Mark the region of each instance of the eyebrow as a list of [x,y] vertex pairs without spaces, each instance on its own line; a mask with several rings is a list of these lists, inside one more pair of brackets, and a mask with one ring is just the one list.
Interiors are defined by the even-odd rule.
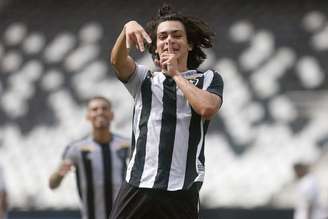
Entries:
[[163,34],[166,33],[171,33],[184,32],[183,30],[178,30],[180,29],[176,30],[164,31],[162,31],[157,33],[157,35]]

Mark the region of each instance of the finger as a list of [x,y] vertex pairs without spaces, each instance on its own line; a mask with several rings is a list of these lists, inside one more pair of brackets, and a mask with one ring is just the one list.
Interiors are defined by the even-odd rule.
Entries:
[[126,48],[129,49],[130,49],[131,45],[130,41],[131,41],[129,36],[127,34],[126,37]]
[[142,32],[141,32],[143,37],[146,41],[147,43],[151,43],[152,41],[149,35],[143,30]]
[[140,34],[136,34],[137,41],[137,45],[138,45],[140,51],[143,52],[144,50],[144,42],[142,36]]
[[168,45],[168,52],[171,54],[173,54],[173,50],[172,45],[170,42]]

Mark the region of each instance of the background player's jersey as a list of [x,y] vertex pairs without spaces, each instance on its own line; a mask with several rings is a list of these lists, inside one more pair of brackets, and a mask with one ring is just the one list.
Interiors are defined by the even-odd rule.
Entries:
[[124,178],[126,169],[126,162],[128,155],[128,140],[113,134],[111,142],[104,144],[100,144],[96,142],[89,136],[74,142],[67,146],[63,155],[63,160],[67,159],[72,161],[76,169],[76,177],[78,190],[81,201],[81,210],[83,219],[108,219],[114,198],[118,192],[121,183]]

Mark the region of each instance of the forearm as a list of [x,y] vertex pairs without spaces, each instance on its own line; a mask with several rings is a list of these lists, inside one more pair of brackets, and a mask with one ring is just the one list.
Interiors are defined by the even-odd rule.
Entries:
[[55,172],[50,176],[49,181],[49,186],[51,189],[55,189],[60,186],[61,183],[64,177],[64,175],[62,175],[57,171]]
[[188,81],[181,76],[180,74],[176,74],[173,78],[179,88],[183,93],[194,110],[200,115],[206,119],[209,119],[216,114],[221,104],[221,98],[216,95],[203,90],[196,87]]
[[0,195],[0,219],[3,219],[5,217],[8,206],[7,198],[7,194],[4,192],[3,191]]
[[125,81],[129,79],[129,78],[132,74],[134,70],[135,66],[134,60],[129,56],[128,49],[126,45],[125,26],[117,39],[111,52],[111,57],[110,61],[114,68],[118,78],[121,80]]

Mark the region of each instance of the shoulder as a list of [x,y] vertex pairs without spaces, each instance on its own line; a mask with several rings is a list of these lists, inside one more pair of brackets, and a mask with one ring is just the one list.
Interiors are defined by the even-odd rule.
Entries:
[[209,69],[207,70],[203,72],[201,72],[205,75],[203,76],[207,76],[220,77],[222,80],[222,78],[221,74],[217,71],[213,69]]
[[130,140],[127,138],[117,134],[113,134],[113,139],[114,147],[119,150],[120,149],[128,149],[130,146]]
[[72,141],[66,146],[69,147],[78,147],[85,144],[92,142],[90,136],[86,136],[82,137],[78,139]]

